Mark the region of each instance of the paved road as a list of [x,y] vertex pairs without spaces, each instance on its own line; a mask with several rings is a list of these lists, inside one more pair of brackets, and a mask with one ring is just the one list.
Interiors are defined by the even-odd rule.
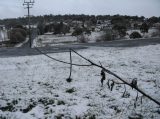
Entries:
[[[50,53],[65,52],[69,51],[70,47],[71,48],[76,50],[83,49],[90,47],[134,47],[150,45],[160,44],[160,38],[150,38],[152,39],[147,39],[131,40],[126,40],[112,41],[101,43],[91,43],[79,44],[65,45],[50,47],[48,47],[38,48],[42,51],[46,53]],[[36,49],[32,48],[32,49],[28,47],[24,47],[22,48],[0,48],[0,58],[7,57],[25,56],[32,55],[36,55],[40,54]]]

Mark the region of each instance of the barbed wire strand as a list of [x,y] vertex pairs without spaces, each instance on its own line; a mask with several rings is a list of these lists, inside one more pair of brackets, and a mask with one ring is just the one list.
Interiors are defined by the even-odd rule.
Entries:
[[53,60],[63,63],[77,66],[84,66],[89,67],[90,66],[94,66],[98,67],[102,69],[109,74],[115,77],[120,80],[125,84],[131,87],[139,92],[143,95],[145,96],[160,106],[160,102],[150,96],[137,87],[133,86],[132,83],[130,83],[126,81],[114,73],[109,70],[105,68],[101,65],[99,65],[95,63],[81,55],[79,53],[72,49],[69,49],[79,56],[90,63],[90,65],[86,65],[74,64],[60,60],[57,59],[50,56],[45,53],[44,53],[37,48],[35,47],[36,50],[42,54]]
[[83,67],[93,66],[91,64],[89,65],[83,65],[72,63],[72,64],[68,62],[63,61],[52,57],[43,52],[37,48],[35,47],[36,50],[41,54],[42,54],[51,59],[58,62],[70,65],[79,66],[83,66],[81,67],[85,66]]

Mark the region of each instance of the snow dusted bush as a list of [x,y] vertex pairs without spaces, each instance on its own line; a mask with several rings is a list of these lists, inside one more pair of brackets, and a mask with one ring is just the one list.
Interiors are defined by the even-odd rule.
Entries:
[[132,32],[129,37],[134,39],[137,38],[142,38],[141,34],[140,33],[135,31],[136,32]]
[[160,25],[156,27],[156,31],[155,31],[151,33],[151,37],[160,37]]
[[87,37],[88,36],[83,34],[77,37],[78,42],[83,43],[87,43],[89,40],[89,38]]
[[101,34],[101,38],[100,36],[96,41],[97,42],[105,41],[109,41],[114,40],[114,38],[112,34],[112,31],[110,30],[106,30],[104,34],[102,36]]
[[74,32],[73,31],[72,36],[77,36],[82,34],[83,33],[83,29],[81,28],[76,28]]
[[104,36],[104,41],[109,41],[113,40],[112,34],[110,30],[109,32],[106,32]]
[[23,42],[26,38],[27,34],[25,30],[20,28],[16,28],[12,29],[9,33],[10,41],[12,43],[16,43]]
[[75,88],[70,88],[72,89],[67,89],[66,91],[67,93],[71,93],[75,92]]
[[151,37],[156,37],[160,36],[160,32],[158,30],[157,32],[153,32],[151,35]]

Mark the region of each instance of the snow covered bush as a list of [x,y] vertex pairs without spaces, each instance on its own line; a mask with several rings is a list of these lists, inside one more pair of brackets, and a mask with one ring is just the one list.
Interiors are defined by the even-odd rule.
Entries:
[[82,34],[83,33],[83,29],[81,28],[76,28],[74,32],[73,31],[72,36],[77,36]]
[[109,41],[114,40],[114,38],[112,34],[112,31],[111,30],[107,30],[103,33],[105,34],[100,35],[102,36],[96,40],[96,42]]
[[109,41],[113,40],[112,33],[112,31],[106,31],[104,35],[104,41]]
[[145,21],[140,27],[141,34],[142,33],[148,33],[149,27],[149,26]]
[[156,37],[160,36],[160,32],[158,30],[157,32],[153,32],[151,35],[151,37]]
[[77,37],[78,42],[83,43],[87,43],[89,40],[89,38],[87,37],[88,36],[83,34]]
[[132,32],[129,37],[134,39],[137,38],[142,38],[141,34],[140,33],[135,31],[136,32]]
[[12,29],[9,33],[10,41],[12,43],[16,43],[23,42],[26,38],[27,34],[25,30],[20,28],[16,28]]
[[122,38],[126,36],[126,33],[127,29],[125,25],[121,24],[119,25],[114,25],[113,28],[114,31],[118,32],[119,37]]

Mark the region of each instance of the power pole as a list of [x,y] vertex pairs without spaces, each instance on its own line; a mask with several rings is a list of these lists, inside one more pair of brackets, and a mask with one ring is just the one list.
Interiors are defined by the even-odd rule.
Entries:
[[32,47],[32,43],[31,34],[31,30],[30,17],[30,8],[32,8],[35,2],[34,0],[24,0],[23,7],[24,5],[27,10],[28,8],[28,16],[27,14],[28,20],[28,24],[29,32],[29,36],[30,48]]

